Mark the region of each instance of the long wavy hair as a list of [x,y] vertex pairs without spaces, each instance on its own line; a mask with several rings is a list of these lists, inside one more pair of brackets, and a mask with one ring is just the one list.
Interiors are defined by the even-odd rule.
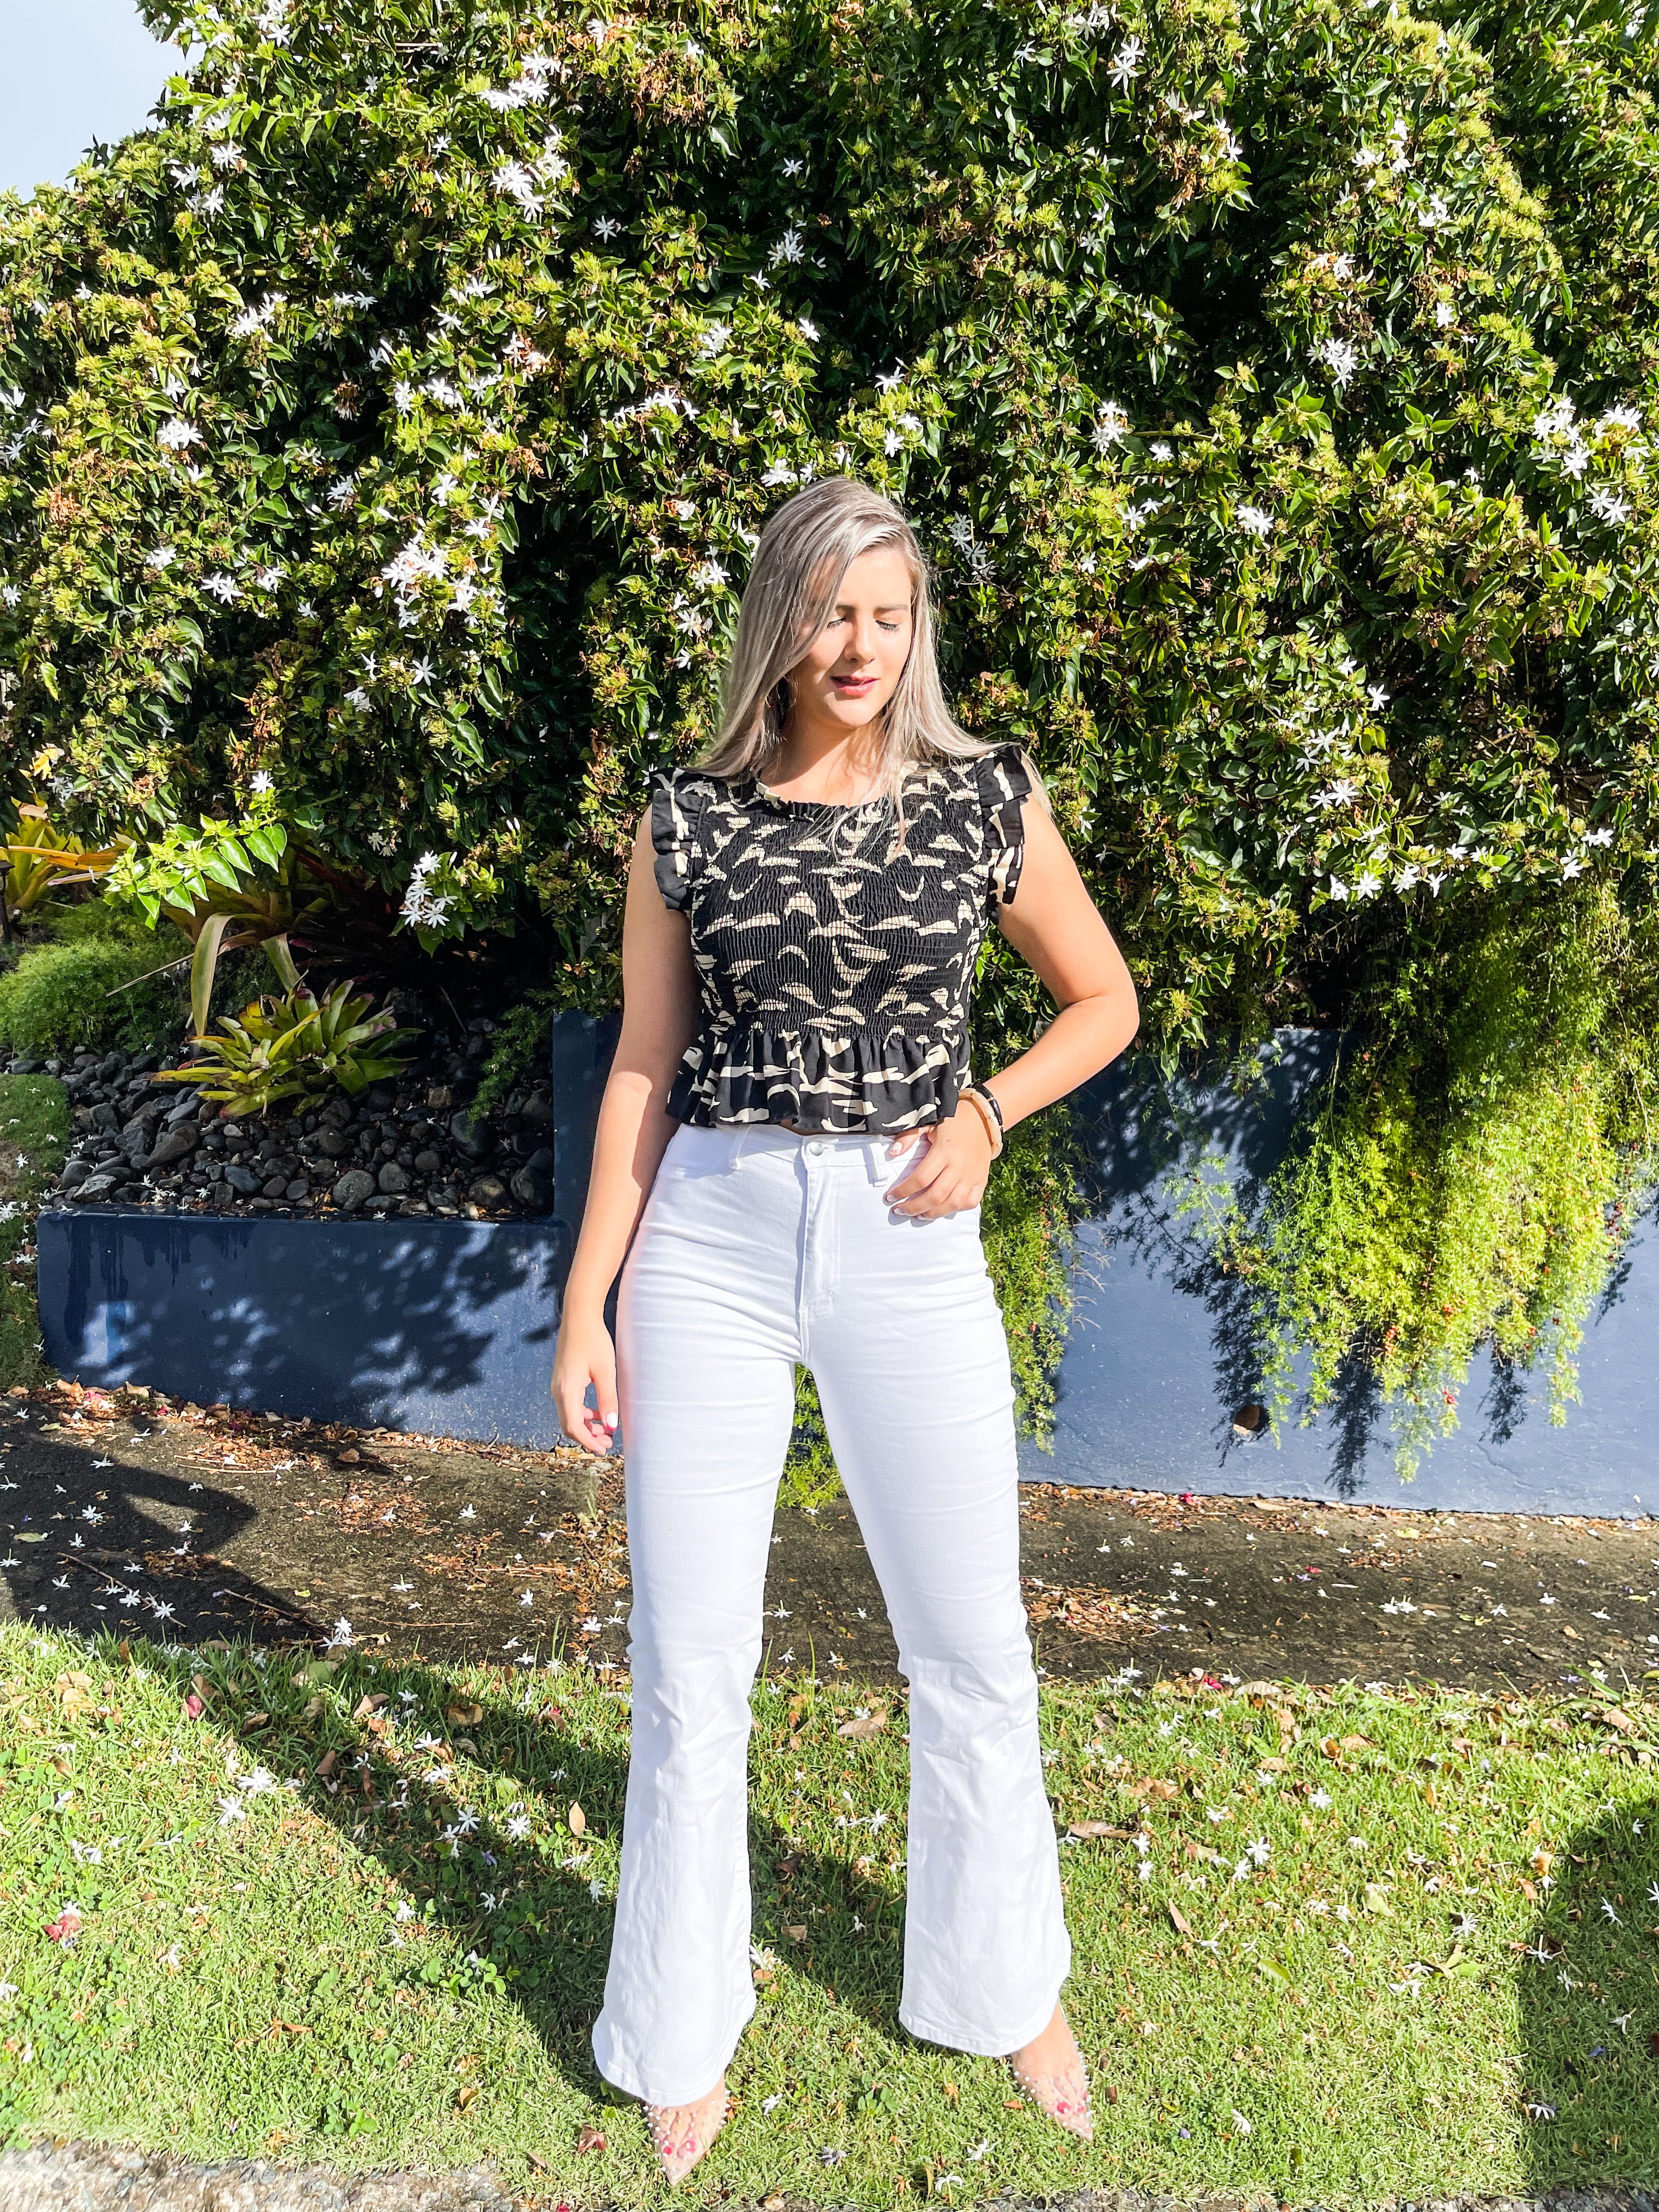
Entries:
[[733,781],[764,775],[781,742],[790,706],[789,672],[798,665],[835,608],[846,570],[854,559],[888,546],[900,551],[911,578],[913,635],[899,684],[883,711],[877,733],[880,769],[872,797],[886,799],[902,825],[902,784],[915,765],[976,757],[991,748],[960,727],[946,704],[939,674],[929,566],[909,523],[893,503],[862,483],[846,477],[826,477],[791,495],[770,516],[761,535],[742,599],[735,646],[723,678],[721,727],[700,764],[711,773]]

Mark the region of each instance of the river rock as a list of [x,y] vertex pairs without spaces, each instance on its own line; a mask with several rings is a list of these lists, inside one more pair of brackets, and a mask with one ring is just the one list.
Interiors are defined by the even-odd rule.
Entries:
[[507,1185],[494,1175],[479,1177],[472,1183],[468,1192],[469,1201],[481,1208],[494,1210],[506,1205],[509,1195]]
[[187,1158],[196,1148],[199,1139],[199,1130],[194,1123],[188,1123],[167,1129],[158,1139],[145,1164],[152,1170],[165,1169]]
[[90,1175],[68,1194],[76,1203],[92,1203],[106,1200],[118,1186],[120,1178],[112,1174],[104,1172]]
[[544,1212],[552,1206],[554,1194],[551,1179],[538,1170],[527,1165],[513,1176],[510,1186],[511,1194],[518,1203],[533,1212]]
[[234,1190],[245,1196],[251,1197],[260,1193],[263,1187],[263,1179],[252,1170],[240,1164],[231,1164],[225,1168],[224,1178]]
[[354,1169],[343,1175],[333,1186],[332,1195],[335,1204],[343,1210],[350,1211],[360,1207],[376,1193],[376,1180],[364,1170]]
[[393,1159],[386,1162],[380,1168],[377,1179],[379,1190],[381,1194],[401,1194],[407,1192],[411,1187],[410,1174]]
[[481,1161],[489,1157],[494,1148],[494,1136],[487,1127],[464,1108],[454,1114],[449,1122],[450,1135],[458,1150],[469,1160]]

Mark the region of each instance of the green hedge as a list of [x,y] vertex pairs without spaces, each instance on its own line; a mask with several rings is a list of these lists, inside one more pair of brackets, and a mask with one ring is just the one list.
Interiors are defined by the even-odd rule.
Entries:
[[99,902],[48,910],[45,932],[21,950],[13,966],[0,977],[0,1045],[21,1054],[46,1054],[114,1043],[131,1049],[178,1047],[188,1026],[186,994],[181,977],[152,973],[173,955],[173,948]]

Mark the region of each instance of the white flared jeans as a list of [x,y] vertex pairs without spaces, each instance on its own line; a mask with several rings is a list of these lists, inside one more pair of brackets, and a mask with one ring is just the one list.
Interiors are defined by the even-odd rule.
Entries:
[[791,1432],[797,1363],[815,1375],[831,1444],[882,1589],[910,1692],[910,1780],[902,2023],[918,2037],[975,2054],[1011,2053],[1047,2026],[1070,1966],[1054,1825],[1042,1781],[1035,1672],[1020,1593],[1013,1399],[1006,1343],[981,1245],[976,1211],[927,1222],[896,1215],[885,1199],[916,1153],[887,1157],[887,1137],[803,1134],[760,1127],[676,1132],[651,1192],[620,1283],[617,1343],[630,1565],[631,1753],[614,1938],[593,2045],[601,2075],[618,2088],[659,2106],[695,2101],[718,2082],[755,2008],[747,1830],[747,1747],[776,1490]]

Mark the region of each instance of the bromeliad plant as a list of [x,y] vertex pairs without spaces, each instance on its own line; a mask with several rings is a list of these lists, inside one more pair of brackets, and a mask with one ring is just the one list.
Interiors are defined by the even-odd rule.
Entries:
[[101,849],[87,848],[79,837],[54,825],[46,807],[26,801],[16,806],[16,823],[0,848],[0,916],[9,931],[10,923],[38,909],[44,901],[69,886],[95,882],[107,876],[131,841],[122,836]]
[[193,1038],[198,1057],[191,1065],[161,1072],[155,1079],[191,1084],[234,1119],[267,1115],[290,1101],[315,1097],[337,1084],[350,1096],[358,1096],[373,1083],[402,1073],[410,1062],[400,1048],[413,1041],[416,1032],[398,1028],[390,1006],[370,1016],[370,996],[352,996],[349,983],[340,983],[319,1000],[302,983],[282,997],[265,995],[245,1007],[240,1018],[226,1018],[221,1030]]

